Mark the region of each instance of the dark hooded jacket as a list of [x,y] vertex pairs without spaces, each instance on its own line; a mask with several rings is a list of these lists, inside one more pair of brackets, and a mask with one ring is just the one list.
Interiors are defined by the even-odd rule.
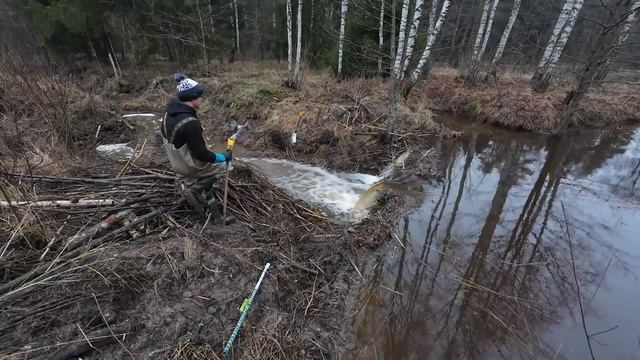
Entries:
[[[224,155],[220,153],[216,153],[209,150],[204,139],[202,127],[200,121],[197,120],[188,122],[178,129],[174,139],[173,144],[176,148],[180,148],[186,143],[191,154],[194,158],[202,161],[211,163],[224,162]],[[167,134],[165,134],[165,125],[161,126],[161,131],[164,138],[170,141],[170,137],[176,125],[182,120],[188,117],[197,118],[196,110],[189,106],[177,100],[174,100],[168,104],[166,111],[166,118],[165,118]]]

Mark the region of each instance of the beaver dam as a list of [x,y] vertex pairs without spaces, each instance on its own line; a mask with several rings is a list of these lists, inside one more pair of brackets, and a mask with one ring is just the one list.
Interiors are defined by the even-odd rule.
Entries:
[[240,221],[228,227],[199,217],[176,196],[174,175],[161,168],[140,166],[125,158],[114,164],[72,168],[65,177],[5,172],[3,182],[0,305],[0,358],[19,359],[125,358],[217,359],[239,316],[238,307],[247,296],[266,262],[273,263],[234,348],[233,358],[408,358],[459,359],[482,358],[589,358],[591,350],[596,358],[633,358],[638,352],[638,260],[640,256],[637,183],[640,176],[640,132],[632,128],[617,131],[575,130],[568,140],[467,125],[451,118],[443,124],[466,135],[450,139],[428,138],[427,146],[400,155],[378,174],[337,171],[299,161],[262,157],[247,149],[231,174],[229,209]]

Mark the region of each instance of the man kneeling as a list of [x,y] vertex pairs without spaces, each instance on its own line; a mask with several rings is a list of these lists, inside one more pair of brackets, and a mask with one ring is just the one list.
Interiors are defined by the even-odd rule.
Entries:
[[[174,171],[183,176],[189,189],[184,191],[183,194],[200,214],[204,214],[205,206],[209,205],[207,200],[213,198],[213,187],[218,177],[224,173],[225,168],[224,163],[232,160],[232,153],[229,149],[225,153],[213,152],[209,150],[204,139],[202,126],[197,117],[197,111],[202,106],[204,90],[203,86],[181,74],[176,74],[175,79],[177,83],[177,99],[172,100],[167,106],[161,128],[165,149],[171,165]],[[213,216],[219,216],[219,211],[217,205],[213,204],[208,208],[213,211]]]

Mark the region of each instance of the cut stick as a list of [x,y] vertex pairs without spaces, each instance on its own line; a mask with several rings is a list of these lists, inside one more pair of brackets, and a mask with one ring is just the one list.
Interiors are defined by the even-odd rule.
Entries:
[[82,207],[105,206],[111,206],[118,205],[124,201],[121,199],[86,199],[84,200],[57,200],[35,201],[0,201],[0,207],[19,206],[26,206],[39,208],[60,207]]

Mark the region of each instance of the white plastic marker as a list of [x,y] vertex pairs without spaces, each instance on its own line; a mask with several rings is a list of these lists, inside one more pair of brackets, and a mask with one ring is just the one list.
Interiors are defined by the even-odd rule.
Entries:
[[265,266],[263,271],[250,296],[248,299],[245,298],[240,308],[241,314],[240,318],[237,323],[230,337],[223,350],[223,354],[226,358],[228,356],[230,351],[244,321],[246,317],[254,299],[267,272],[270,267],[270,263],[267,263]]
[[304,111],[303,111],[299,113],[299,118],[296,124],[296,126],[293,133],[291,135],[290,140],[291,144],[296,144],[297,140],[297,132],[300,125],[302,119],[305,113]]

